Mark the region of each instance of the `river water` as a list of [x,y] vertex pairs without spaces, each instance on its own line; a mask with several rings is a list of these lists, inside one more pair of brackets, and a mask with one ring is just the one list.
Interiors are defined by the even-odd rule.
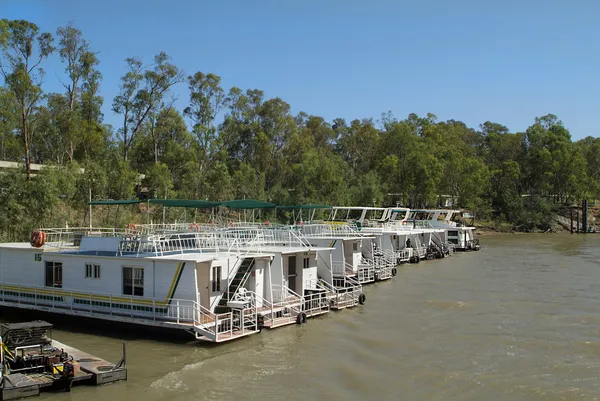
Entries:
[[83,333],[54,329],[54,337],[72,346],[116,362],[120,357],[121,336],[127,341],[129,381],[101,387],[77,387],[70,393],[43,394],[41,400],[126,400],[131,401],[178,400],[426,400],[600,400],[600,235],[544,235],[482,236],[483,251],[453,255],[449,258],[413,265],[404,265],[392,281],[366,286],[367,304],[352,310],[333,312],[309,321],[306,325],[284,327],[218,346],[184,340],[137,338],[135,334],[96,329]]

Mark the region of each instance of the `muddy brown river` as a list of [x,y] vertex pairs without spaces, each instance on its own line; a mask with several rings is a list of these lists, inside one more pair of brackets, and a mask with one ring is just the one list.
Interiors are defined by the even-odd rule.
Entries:
[[306,325],[283,327],[233,342],[215,346],[182,339],[155,338],[116,330],[107,322],[105,328],[58,324],[53,336],[63,342],[115,362],[120,358],[121,339],[127,342],[129,381],[101,387],[75,387],[71,393],[43,394],[40,400],[125,400],[129,401],[238,400],[512,400],[600,400],[600,235],[545,235],[482,236],[482,252],[455,254],[450,258],[412,265],[404,265],[392,281],[366,286],[367,303],[363,306],[310,319]]

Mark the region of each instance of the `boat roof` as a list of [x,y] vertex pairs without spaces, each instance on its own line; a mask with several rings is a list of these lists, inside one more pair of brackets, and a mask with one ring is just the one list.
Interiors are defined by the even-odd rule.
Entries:
[[313,239],[336,240],[358,240],[368,238],[375,238],[375,233],[368,232],[364,235],[342,235],[344,234],[337,235],[333,234],[331,235],[327,234],[317,235],[305,235],[305,238],[309,239]]
[[240,200],[233,200],[222,202],[221,201],[220,205],[232,209],[257,209],[274,208],[277,206],[273,203],[267,202],[250,199],[242,199]]
[[0,248],[17,249],[38,250],[36,251],[41,252],[48,251],[48,248],[49,249],[56,248],[51,246],[45,245],[44,247],[38,248],[33,247],[29,242],[9,242],[7,243],[0,243]]
[[[221,253],[212,252],[214,253],[189,252],[191,253],[181,253],[158,256],[149,256],[148,259],[159,260],[173,260],[192,261],[197,263],[211,261],[224,257],[234,256],[233,254]],[[255,258],[260,257],[270,257],[275,256],[271,253],[263,252],[259,252],[255,253],[249,254],[245,257],[251,257]]]
[[290,205],[292,206],[280,205],[276,206],[276,209],[330,209],[333,207],[328,205],[314,204],[303,204],[301,205]]
[[[274,253],[288,254],[295,253],[317,251],[324,251],[336,249],[329,247],[315,247],[293,246],[287,246],[267,245],[263,245],[265,246],[260,246],[260,250],[257,252],[264,252],[270,255]],[[244,249],[242,246],[241,250],[243,251]],[[255,253],[250,253],[249,256]]]

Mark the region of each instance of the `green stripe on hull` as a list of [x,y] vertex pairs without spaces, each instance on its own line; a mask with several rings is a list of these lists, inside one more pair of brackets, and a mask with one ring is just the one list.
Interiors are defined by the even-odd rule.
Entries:
[[170,305],[175,294],[184,270],[186,262],[183,262],[180,266],[180,267],[176,273],[175,283],[171,292],[169,295],[168,300],[168,304]]

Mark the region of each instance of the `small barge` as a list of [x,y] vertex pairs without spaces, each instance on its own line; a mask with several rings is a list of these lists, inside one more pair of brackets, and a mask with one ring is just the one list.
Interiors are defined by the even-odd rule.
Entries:
[[42,390],[70,391],[72,384],[86,384],[97,385],[106,384],[127,379],[127,373],[125,355],[125,348],[123,344],[123,358],[116,365],[59,342],[51,338],[52,325],[42,320],[33,322],[0,324],[0,401],[19,399],[27,397],[39,395]]

